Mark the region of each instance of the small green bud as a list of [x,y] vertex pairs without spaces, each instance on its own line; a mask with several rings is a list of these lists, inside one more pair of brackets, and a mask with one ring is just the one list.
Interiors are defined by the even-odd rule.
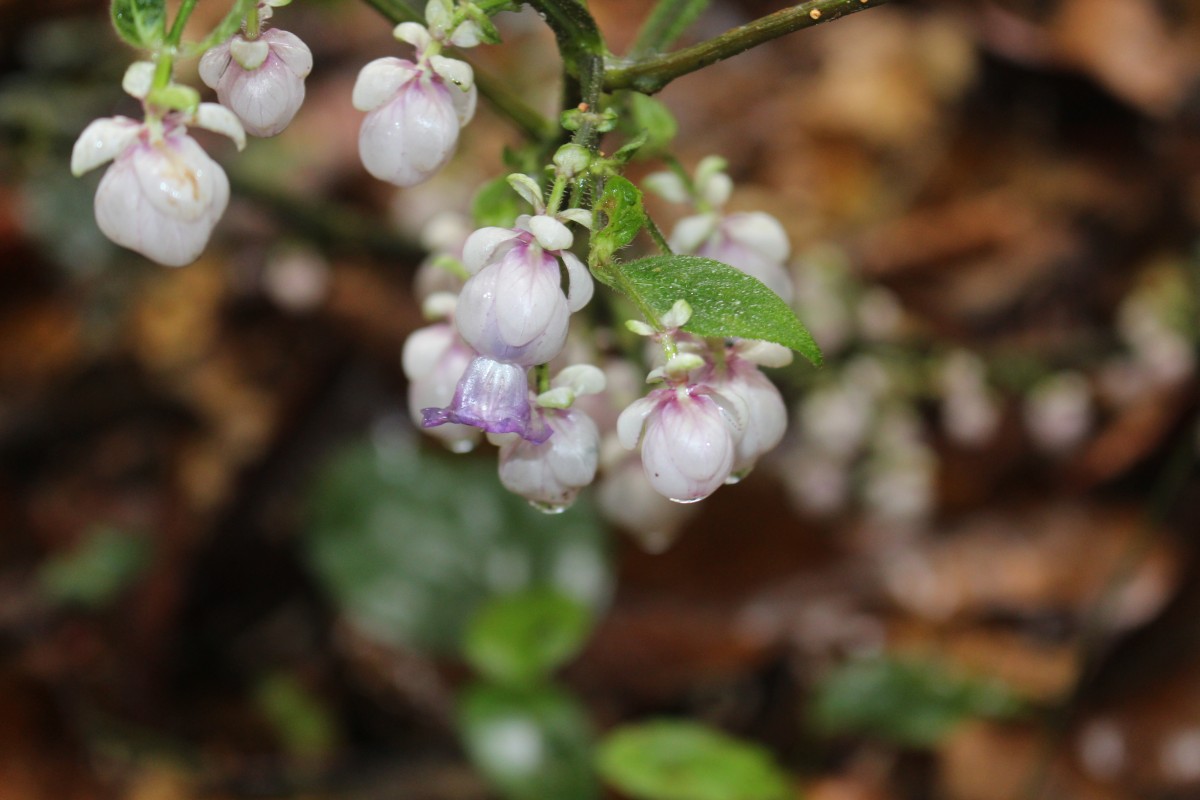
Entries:
[[580,145],[574,144],[566,144],[559,148],[552,159],[560,178],[572,179],[586,171],[591,161],[592,155],[588,149]]

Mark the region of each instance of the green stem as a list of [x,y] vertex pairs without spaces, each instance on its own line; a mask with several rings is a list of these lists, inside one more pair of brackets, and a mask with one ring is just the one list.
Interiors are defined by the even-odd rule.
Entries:
[[178,46],[182,38],[183,31],[187,21],[196,6],[197,0],[183,0],[170,30],[167,36],[165,44],[169,47],[173,48]]
[[585,55],[600,56],[605,55],[604,43],[594,20],[579,0],[527,0],[528,4],[544,19],[554,32],[565,66],[583,79],[581,72]]
[[644,214],[645,228],[663,255],[670,255],[674,253],[660,229],[648,214]]
[[548,216],[552,216],[558,212],[564,195],[569,182],[565,177],[557,176],[554,181],[547,204],[546,212]]
[[542,394],[550,390],[550,386],[549,364],[541,364],[534,367],[535,377],[535,383],[538,394]]
[[[501,83],[480,72],[472,66],[475,71],[475,84],[479,93],[489,101],[491,105],[529,137],[539,141],[555,135],[558,127],[526,104]],[[402,0],[363,0],[393,24],[409,21],[424,23],[424,17]],[[462,60],[471,63],[467,58]]]
[[709,4],[709,0],[660,0],[643,25],[630,52],[635,57],[663,51],[673,43],[699,16]]
[[256,3],[253,8],[246,14],[244,27],[245,33],[245,38],[252,41],[259,38],[261,31],[261,21]]
[[605,90],[632,89],[648,94],[656,93],[673,80],[781,36],[833,20],[857,11],[883,4],[888,0],[811,0],[766,16],[698,44],[672,53],[631,61],[611,59],[608,64],[604,86]]

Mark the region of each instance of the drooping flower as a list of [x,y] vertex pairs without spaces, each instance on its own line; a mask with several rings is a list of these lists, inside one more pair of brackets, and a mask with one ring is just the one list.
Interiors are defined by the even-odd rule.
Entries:
[[626,449],[634,449],[640,442],[643,468],[650,483],[660,494],[678,502],[692,502],[705,498],[727,481],[735,464],[737,443],[746,424],[741,407],[707,385],[691,383],[657,389],[630,405],[618,418],[617,431],[620,442]]
[[[402,353],[402,367],[409,382],[408,397],[410,414],[415,424],[421,425],[424,417],[421,409],[447,406],[452,403],[459,382],[467,368],[477,355],[459,336],[452,323],[442,322],[417,330],[406,339]],[[440,440],[453,452],[467,452],[477,444],[482,435],[480,428],[461,424],[449,423],[426,429],[429,433]]]
[[360,72],[353,90],[352,101],[355,108],[367,113],[360,130],[359,150],[365,169],[375,177],[401,187],[413,186],[427,180],[449,160],[456,147],[460,128],[473,117],[477,97],[471,66],[462,61],[438,55],[425,55],[432,41],[428,31],[417,23],[403,23],[395,28],[397,37],[418,47],[418,62],[391,57],[379,58],[366,65]]
[[257,39],[249,40],[239,34],[206,52],[199,63],[199,74],[205,84],[216,90],[219,101],[236,114],[247,132],[255,136],[268,137],[278,134],[290,123],[303,102],[305,95],[304,79],[312,69],[312,52],[298,37],[287,31],[273,29],[263,32]]
[[[148,115],[144,123],[124,117],[101,118],[90,123],[73,146],[71,170],[76,177],[112,160],[96,191],[94,207],[97,224],[109,239],[166,266],[184,266],[199,257],[229,200],[229,182],[224,172],[186,132],[189,124],[227,135],[242,149],[245,135],[235,115],[218,104],[200,103],[193,113],[174,111],[161,116]],[[144,62],[134,65],[126,75],[125,86],[135,97],[144,98],[154,66]]]
[[731,472],[733,480],[742,478],[751,470],[760,457],[777,446],[782,439],[787,427],[787,409],[779,390],[759,369],[758,363],[764,363],[770,366],[783,366],[791,361],[791,352],[781,346],[774,347],[768,361],[756,363],[753,352],[744,345],[762,345],[767,343],[739,343],[727,349],[723,364],[712,364],[698,376],[700,381],[710,386],[729,400],[742,404],[745,423],[736,447],[734,464]]
[[457,385],[452,399],[447,407],[429,407],[422,409],[422,424],[426,429],[449,423],[457,423],[476,427],[491,433],[514,433],[533,442],[545,441],[552,431],[542,423],[541,417],[533,418],[531,414],[530,395],[526,368],[515,364],[500,362],[482,355],[473,359],[467,367]]
[[599,433],[595,424],[587,414],[577,409],[549,409],[539,407],[533,411],[542,418],[552,435],[541,443],[514,438],[502,444],[499,456],[499,474],[501,482],[508,490],[524,497],[541,510],[561,511],[573,503],[580,490],[592,482],[597,471],[599,452]]
[[[594,289],[591,277],[583,263],[569,251],[573,236],[561,222],[551,217],[541,215],[519,220],[517,229],[483,228],[471,235],[464,248],[463,263],[471,277],[461,291],[456,321],[463,338],[480,353],[499,360],[529,366],[545,363],[559,353],[565,342],[570,314],[582,308],[590,299]],[[569,284],[565,296],[561,284],[560,259],[567,272]]]

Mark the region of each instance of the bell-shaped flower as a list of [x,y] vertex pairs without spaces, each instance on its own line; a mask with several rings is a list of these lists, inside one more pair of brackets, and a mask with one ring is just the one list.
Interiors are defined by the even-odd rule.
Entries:
[[352,101],[355,108],[368,113],[360,129],[359,144],[360,156],[367,171],[375,177],[401,187],[413,186],[427,180],[449,160],[456,147],[460,128],[472,118],[477,100],[471,66],[461,61],[435,55],[416,63],[393,57],[380,58],[367,64],[360,72],[353,90]]
[[[459,336],[452,323],[442,322],[417,330],[406,339],[402,353],[402,364],[405,375],[409,381],[408,398],[410,414],[415,424],[422,425],[424,417],[421,409],[448,406],[452,403],[459,382],[467,368],[477,355]],[[467,452],[474,448],[482,436],[480,428],[461,424],[449,423],[426,429],[428,433],[440,440],[453,452]]]
[[166,266],[183,266],[198,258],[229,201],[229,182],[221,167],[187,134],[186,123],[231,136],[241,149],[244,144],[244,131],[235,116],[219,104],[201,103],[193,114],[174,112],[144,123],[123,117],[105,118],[93,121],[82,133],[73,148],[71,168],[76,177],[113,160],[100,183],[95,196],[95,215],[98,226],[112,240]]
[[[551,217],[540,215],[517,222],[530,229],[483,228],[471,235],[464,246],[463,264],[472,276],[465,285],[460,296],[456,321],[463,338],[480,353],[498,360],[529,366],[548,362],[561,351],[565,342],[570,314],[582,308],[590,299],[594,289],[591,277],[583,263],[568,250],[573,236],[561,222]],[[568,286],[565,296],[561,284],[560,259],[567,272]]]
[[693,383],[657,389],[630,405],[618,419],[617,432],[621,445],[632,450],[640,443],[643,469],[648,480],[655,491],[677,502],[693,502],[705,498],[727,481],[735,464],[738,443],[746,422],[741,404],[731,401],[707,385]]
[[478,356],[469,363],[457,385],[450,403],[445,407],[429,407],[422,409],[422,426],[430,429],[450,422],[476,427],[490,433],[514,433],[533,442],[544,442],[551,432],[541,419],[532,417],[526,368],[514,364],[500,362],[485,356]]
[[779,390],[759,369],[757,364],[739,354],[736,347],[728,349],[723,365],[713,364],[697,377],[734,404],[741,403],[745,422],[740,438],[737,442],[731,480],[739,480],[750,471],[760,457],[776,447],[783,438],[787,425],[787,409]]
[[514,438],[502,443],[499,456],[499,474],[501,482],[508,490],[524,497],[541,510],[551,512],[563,511],[573,503],[580,490],[594,480],[598,465],[600,436],[596,424],[586,413],[577,409],[539,408],[533,412],[540,416],[552,435],[541,443]]
[[675,253],[698,255],[728,264],[757,279],[775,292],[786,302],[790,303],[794,292],[793,282],[786,265],[790,252],[790,242],[780,222],[765,212],[751,212],[722,215],[711,212],[685,218],[679,222],[671,234],[669,244]]
[[311,51],[298,37],[287,31],[272,29],[264,32],[257,39],[247,40],[240,34],[206,52],[199,63],[199,74],[204,83],[216,90],[219,101],[235,113],[248,133],[260,137],[274,136],[288,126],[305,98],[305,80],[313,65]]

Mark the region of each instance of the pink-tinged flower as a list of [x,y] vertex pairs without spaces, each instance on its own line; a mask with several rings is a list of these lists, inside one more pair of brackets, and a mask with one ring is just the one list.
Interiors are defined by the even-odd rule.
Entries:
[[522,439],[511,439],[501,446],[499,457],[499,474],[501,482],[508,490],[524,497],[541,510],[553,512],[564,510],[572,504],[581,489],[592,482],[597,471],[599,450],[599,432],[594,422],[584,412],[574,409],[538,409],[534,413],[540,415],[552,434],[544,442],[536,443]]
[[514,433],[533,442],[543,442],[552,433],[543,423],[540,417],[531,420],[530,394],[526,369],[514,364],[501,362],[480,355],[471,361],[458,383],[450,403],[445,408],[431,407],[422,409],[422,424],[426,429],[449,423],[457,423],[476,427],[491,433]]
[[216,104],[202,103],[193,115],[170,114],[163,119],[141,123],[124,117],[104,118],[90,123],[74,145],[71,167],[76,177],[109,161],[113,161],[100,183],[95,196],[95,218],[101,230],[112,240],[166,266],[183,266],[198,258],[229,200],[229,184],[224,172],[186,132],[185,121],[231,136],[240,147],[244,145],[244,132],[230,111]]
[[247,40],[240,34],[206,52],[199,63],[199,74],[205,84],[216,90],[219,101],[237,115],[247,132],[257,137],[269,137],[280,133],[291,121],[305,98],[305,79],[313,65],[311,51],[300,39],[290,32],[273,29],[263,32],[257,39]]
[[464,62],[439,56],[433,56],[416,63],[392,57],[376,59],[362,69],[354,86],[352,100],[355,108],[368,113],[360,129],[359,150],[364,166],[374,177],[402,187],[409,187],[427,180],[445,164],[454,152],[460,130],[473,116],[477,96],[471,67]]
[[697,255],[726,263],[757,279],[774,291],[786,302],[791,302],[794,290],[792,279],[785,263],[790,254],[790,244],[782,225],[771,215],[761,212],[737,213],[723,216],[710,212],[689,217],[680,221],[672,233],[669,243],[675,252]]
[[[460,294],[456,321],[463,338],[480,353],[499,360],[529,366],[548,362],[561,351],[565,342],[570,314],[584,306],[590,299],[594,288],[590,274],[580,260],[567,250],[573,237],[562,223],[549,217],[537,216],[525,222],[534,230],[484,228],[471,235],[464,248],[464,266],[472,275]],[[566,269],[569,283],[567,293],[562,292],[560,260]]]
[[[470,363],[478,355],[459,337],[452,323],[438,323],[415,331],[405,342],[402,354],[402,366],[409,383],[408,397],[410,414],[415,424],[421,425],[423,420],[422,408],[450,406],[459,382]],[[449,423],[426,429],[429,433],[439,439],[453,452],[469,452],[478,442],[483,434],[479,428],[460,424]]]
[[742,404],[745,421],[741,436],[737,443],[732,474],[737,478],[744,477],[753,467],[759,458],[777,446],[782,439],[787,427],[787,408],[778,389],[759,369],[756,364],[738,355],[733,349],[729,351],[723,368],[711,367],[701,374],[700,379],[730,401]]
[[618,419],[617,432],[621,445],[633,450],[640,441],[642,462],[647,479],[657,492],[677,502],[692,502],[705,498],[727,481],[735,463],[737,444],[745,424],[742,408],[706,385],[691,384],[658,389],[631,404]]

